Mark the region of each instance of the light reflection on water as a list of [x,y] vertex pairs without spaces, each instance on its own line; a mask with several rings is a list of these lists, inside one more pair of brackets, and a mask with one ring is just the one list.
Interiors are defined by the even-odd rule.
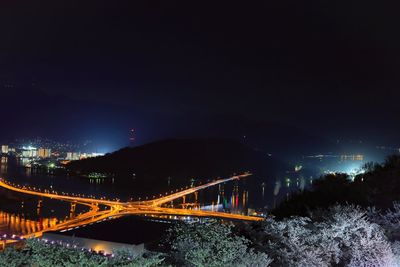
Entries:
[[5,234],[28,235],[40,231],[45,230],[57,224],[59,220],[56,218],[42,218],[39,220],[33,220],[27,219],[23,216],[0,211],[0,234]]
[[[234,213],[248,215],[258,208],[270,208],[276,205],[278,199],[285,198],[290,190],[298,188],[300,183],[298,179],[291,179],[286,178],[278,179],[272,184],[253,176],[251,182],[246,182],[246,180],[236,181],[206,189],[168,204],[176,207],[194,209],[201,209]],[[133,196],[131,188],[117,189],[114,184],[101,179],[89,181],[67,176],[55,176],[36,173],[30,168],[21,168],[11,165],[11,160],[6,157],[1,157],[0,176],[6,179],[22,185],[34,185],[43,189],[48,189],[52,188],[72,193],[80,193],[93,195],[98,197],[107,196],[108,198],[119,197],[124,201]],[[8,209],[3,209],[0,196],[0,211],[3,214],[10,214],[1,219],[0,225],[0,233],[26,234],[28,230],[40,229],[45,225],[49,225],[48,221],[60,220],[72,215],[68,212],[70,211],[69,204],[64,202],[45,200],[47,212],[37,209],[37,204],[39,200],[36,198],[30,198],[23,203],[24,209],[21,209],[21,202],[17,201],[10,203]],[[177,189],[170,187],[170,179],[165,181],[169,191]]]
[[0,235],[6,234],[27,235],[45,230],[53,226],[66,220],[74,218],[79,214],[88,211],[89,207],[56,200],[51,200],[47,199],[43,200],[39,198],[32,198],[13,204],[12,202],[1,206],[0,215]]

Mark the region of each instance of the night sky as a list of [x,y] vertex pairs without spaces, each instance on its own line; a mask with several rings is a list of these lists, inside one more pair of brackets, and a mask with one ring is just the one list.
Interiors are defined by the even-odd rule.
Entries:
[[194,2],[186,1],[29,1],[25,4],[15,1],[3,1],[0,5],[0,69],[2,121],[0,139],[41,136],[62,139],[93,139],[113,148],[127,144],[129,128],[136,128],[138,144],[167,137],[221,135],[234,136],[251,135],[256,129],[255,125],[283,125],[325,138],[348,138],[395,144],[400,130],[400,44],[398,7],[386,1],[318,1],[261,1],[256,3],[227,1]]

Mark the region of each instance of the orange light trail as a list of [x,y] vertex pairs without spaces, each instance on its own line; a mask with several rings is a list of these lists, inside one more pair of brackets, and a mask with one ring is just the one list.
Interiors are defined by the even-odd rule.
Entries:
[[[41,237],[45,231],[59,231],[70,230],[74,228],[83,226],[104,220],[117,218],[122,216],[133,215],[172,215],[185,216],[208,217],[213,217],[227,219],[254,221],[260,221],[264,218],[227,213],[210,211],[169,208],[162,207],[163,204],[168,203],[174,200],[196,192],[205,188],[230,181],[240,179],[251,175],[249,172],[241,175],[236,175],[229,178],[216,180],[199,186],[190,188],[155,199],[146,201],[123,202],[92,198],[59,194],[54,192],[47,191],[41,192],[30,189],[26,187],[19,187],[6,182],[4,179],[0,178],[0,187],[16,192],[53,199],[75,203],[89,206],[90,210],[73,218],[67,220],[44,229],[39,228],[31,233],[21,236],[24,238]],[[99,210],[99,204],[109,208],[106,210]],[[6,243],[14,243],[14,239]]]

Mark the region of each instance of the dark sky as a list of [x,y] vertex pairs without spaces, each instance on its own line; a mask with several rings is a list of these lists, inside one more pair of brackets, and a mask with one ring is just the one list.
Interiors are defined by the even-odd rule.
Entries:
[[[208,134],[215,131],[215,125],[230,124],[225,130],[231,134],[232,128],[238,126],[238,136],[246,133],[245,125],[274,122],[295,126],[310,133],[326,137],[345,136],[351,138],[380,139],[394,141],[400,132],[400,89],[400,44],[398,7],[387,1],[258,1],[254,3],[227,1],[194,2],[190,1],[99,1],[24,1],[3,1],[0,5],[0,80],[3,84],[1,102],[6,127],[1,132],[0,137],[14,138],[23,135],[71,138],[90,138],[122,143],[129,128],[134,127],[138,132],[138,140],[146,141],[175,135]],[[225,133],[222,126],[217,132]]]

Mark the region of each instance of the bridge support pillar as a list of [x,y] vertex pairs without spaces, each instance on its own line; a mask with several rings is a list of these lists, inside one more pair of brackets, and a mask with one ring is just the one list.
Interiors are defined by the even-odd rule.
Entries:
[[74,212],[75,212],[76,208],[76,203],[71,203],[71,210],[69,211]]
[[41,213],[41,209],[43,206],[43,202],[40,198],[40,200],[38,200],[37,209],[37,215],[39,215],[39,217]]
[[75,217],[76,205],[76,203],[71,203],[70,215],[70,219],[71,218]]

